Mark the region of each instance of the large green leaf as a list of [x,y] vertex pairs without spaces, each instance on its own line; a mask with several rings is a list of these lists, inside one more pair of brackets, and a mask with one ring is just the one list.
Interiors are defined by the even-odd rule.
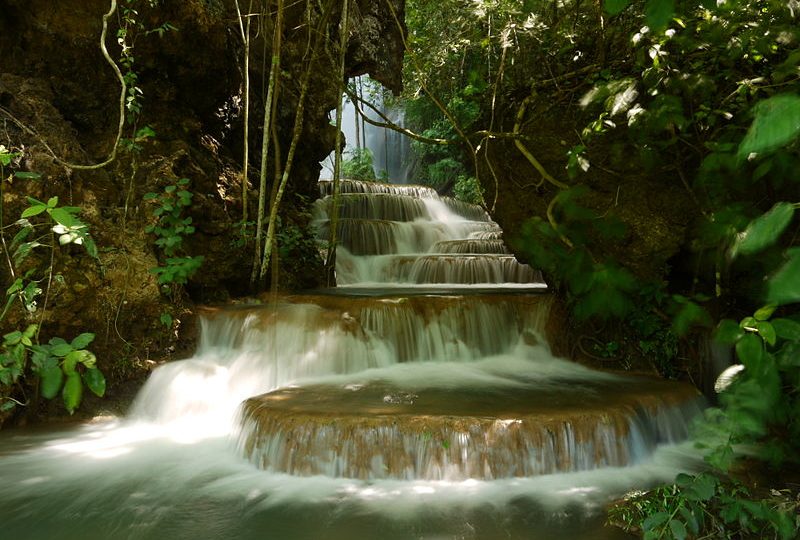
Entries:
[[84,349],[93,341],[95,337],[95,333],[83,333],[78,336],[72,340],[71,345],[75,350]]
[[83,380],[88,388],[96,395],[99,397],[103,397],[106,389],[106,381],[102,372],[95,368],[87,370],[83,375]]
[[65,407],[71,415],[79,405],[82,399],[83,387],[83,383],[80,374],[73,372],[68,375],[62,392]]
[[687,531],[685,525],[680,521],[676,519],[669,520],[670,529],[675,540],[685,540],[687,536]]
[[789,319],[777,318],[772,321],[773,326],[778,337],[792,341],[800,341],[800,322]]
[[70,212],[63,208],[53,208],[48,211],[50,215],[56,222],[65,227],[75,227],[81,225],[82,223],[70,213]]
[[768,212],[750,222],[746,229],[737,235],[735,242],[730,253],[734,257],[738,254],[750,255],[761,251],[777,242],[783,232],[792,220],[794,213],[794,205],[786,202],[778,202]]
[[763,154],[771,152],[792,142],[800,135],[800,95],[794,94],[781,94],[758,102],[754,108],[755,119],[739,147],[738,154],[740,158],[746,158],[753,153]]
[[51,399],[55,397],[60,389],[63,381],[63,372],[57,364],[46,367],[40,371],[40,389],[41,395],[47,399]]
[[768,285],[768,290],[767,295],[768,301],[780,305],[797,302],[800,302],[800,248],[793,248],[786,251],[790,259],[770,278]]
[[762,341],[759,337],[752,333],[748,333],[736,343],[736,351],[739,359],[752,374],[757,374],[761,371],[761,367],[763,355],[763,348]]
[[721,343],[728,345],[733,345],[740,338],[744,335],[744,331],[736,322],[729,319],[724,319],[719,322],[719,324],[714,332],[714,339]]
[[42,213],[47,210],[47,206],[43,205],[34,205],[27,208],[22,212],[21,216],[23,219],[35,216]]
[[645,16],[648,26],[655,31],[659,31],[665,29],[671,20],[675,12],[675,4],[674,0],[647,0],[645,7]]
[[51,354],[58,357],[63,357],[67,355],[75,349],[69,344],[65,343],[61,343],[51,346],[50,350]]

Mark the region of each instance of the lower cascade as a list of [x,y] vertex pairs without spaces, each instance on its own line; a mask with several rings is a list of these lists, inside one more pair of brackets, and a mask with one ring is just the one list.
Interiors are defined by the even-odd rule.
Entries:
[[[336,271],[338,288],[265,297],[262,304],[204,308],[200,314],[200,337],[194,357],[157,367],[138,395],[127,418],[99,421],[65,431],[0,433],[0,495],[3,538],[61,540],[275,538],[286,540],[377,538],[384,540],[525,538],[539,540],[620,538],[602,527],[604,505],[629,490],[645,488],[693,467],[698,455],[685,442],[689,423],[703,405],[693,387],[652,377],[602,372],[553,356],[547,341],[552,301],[538,271],[518,262],[505,247],[500,229],[481,208],[441,197],[430,188],[344,181]],[[321,240],[329,235],[333,185],[323,181],[315,217]]]
[[[479,208],[440,197],[430,188],[342,181],[343,220],[338,226],[341,243],[336,269],[345,293],[311,301],[320,311],[320,318],[306,327],[319,338],[314,348],[318,375],[335,376],[324,380],[290,384],[244,401],[239,414],[238,450],[260,469],[294,475],[363,479],[440,480],[489,480],[628,466],[646,460],[660,443],[675,443],[687,438],[687,424],[700,408],[697,393],[691,386],[647,378],[600,373],[552,356],[543,337],[549,303],[540,274],[508,254],[496,224]],[[322,183],[317,219],[320,230],[328,234],[333,185]],[[273,322],[262,320],[261,325],[278,324],[277,311],[269,311]],[[365,298],[346,294],[355,286]],[[329,337],[339,345],[330,348]]]

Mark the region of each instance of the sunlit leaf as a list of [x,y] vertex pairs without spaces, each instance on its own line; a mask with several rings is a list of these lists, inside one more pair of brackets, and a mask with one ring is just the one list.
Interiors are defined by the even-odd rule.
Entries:
[[84,349],[95,339],[95,334],[91,333],[83,333],[78,336],[72,340],[71,345],[76,350],[80,349]]
[[48,210],[51,217],[59,224],[63,226],[69,228],[78,226],[83,224],[70,213],[70,212],[63,208],[53,208]]
[[777,308],[777,306],[770,304],[762,307],[757,310],[754,314],[754,318],[759,321],[764,321],[769,319]]
[[768,285],[767,300],[776,304],[780,305],[797,302],[800,302],[800,247],[787,250],[789,259],[769,280]]
[[73,372],[68,375],[62,391],[62,395],[65,407],[71,415],[79,405],[82,399],[83,387],[83,383],[80,374]]
[[31,172],[19,171],[14,173],[15,178],[24,179],[28,179],[32,180],[41,178],[42,175],[39,173]]
[[47,399],[53,399],[61,388],[63,381],[63,372],[57,364],[54,364],[46,367],[40,371],[40,394]]
[[21,217],[26,218],[32,217],[42,213],[47,209],[47,205],[35,205],[30,207],[29,207],[22,212]]
[[770,345],[774,345],[777,339],[776,332],[772,324],[766,321],[759,321],[756,325],[759,335]]
[[755,118],[746,135],[740,145],[738,152],[739,158],[746,158],[754,153],[761,154],[773,151],[794,141],[800,133],[800,95],[794,94],[782,94],[758,102],[753,109]]
[[59,357],[63,357],[67,355],[73,351],[73,347],[69,344],[65,343],[61,343],[51,347],[50,351],[52,355]]
[[779,202],[772,207],[768,212],[750,222],[746,229],[737,235],[735,242],[731,250],[732,258],[739,254],[748,255],[757,253],[777,242],[783,232],[792,220],[794,213],[794,207],[791,203]]

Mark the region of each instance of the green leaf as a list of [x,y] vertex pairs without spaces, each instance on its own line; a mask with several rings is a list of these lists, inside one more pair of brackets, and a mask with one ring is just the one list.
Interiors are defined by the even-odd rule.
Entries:
[[40,384],[40,392],[43,397],[50,400],[56,396],[62,385],[64,374],[60,367],[56,364],[44,368],[39,374],[41,379]]
[[14,345],[20,342],[23,336],[22,332],[17,330],[6,334],[3,336],[4,344],[6,346],[10,345]]
[[692,534],[697,535],[699,532],[700,527],[697,519],[695,516],[688,508],[682,506],[678,509],[688,529]]
[[706,501],[711,499],[715,494],[718,483],[717,478],[709,474],[699,474],[694,480],[692,486],[700,499]]
[[66,227],[74,227],[82,225],[82,222],[74,217],[70,212],[63,208],[53,208],[48,210],[51,217],[58,223]]
[[732,345],[745,334],[740,326],[735,321],[728,319],[723,319],[719,324],[714,334],[714,339],[723,344]]
[[621,12],[629,6],[630,0],[604,0],[603,4],[606,12],[610,15],[615,15]]
[[10,296],[19,291],[23,289],[23,281],[21,278],[17,278],[14,282],[6,291],[6,296]]
[[83,333],[78,336],[72,340],[71,345],[76,350],[84,349],[95,339],[95,334],[91,333]]
[[44,202],[29,196],[27,196],[26,199],[27,200],[29,204],[33,205],[46,206],[46,203]]
[[0,321],[2,321],[15,299],[15,295],[8,295],[7,300],[2,312],[0,312]]
[[99,258],[98,250],[94,241],[88,234],[83,237],[83,244],[86,251],[92,258],[97,259]]
[[702,307],[696,303],[688,300],[682,302],[678,301],[681,306],[677,314],[673,317],[672,328],[677,335],[682,336],[686,334],[693,325],[707,326],[711,323],[711,319],[707,311]]
[[687,536],[687,531],[685,525],[680,521],[676,519],[672,519],[669,523],[670,530],[672,531],[673,537],[677,540],[685,540]]
[[746,135],[739,146],[738,155],[741,160],[754,153],[761,154],[770,152],[782,147],[795,140],[800,132],[800,95],[794,94],[780,94],[758,102],[753,109],[755,118]]
[[770,345],[775,345],[777,339],[776,332],[772,324],[766,321],[759,321],[756,325],[759,335]]
[[675,4],[674,0],[647,0],[645,7],[645,16],[648,26],[655,31],[660,31],[666,28],[675,13]]
[[738,358],[745,366],[755,374],[761,372],[761,365],[763,354],[762,340],[753,333],[748,333],[736,343],[736,350]]
[[13,401],[9,400],[4,402],[0,406],[0,411],[5,412],[7,412],[13,409],[16,405],[17,404]]
[[734,257],[739,254],[748,255],[757,253],[777,242],[783,232],[791,221],[794,214],[794,208],[791,203],[779,202],[772,207],[768,212],[750,222],[746,229],[737,235],[730,255]]
[[665,512],[658,512],[651,515],[643,521],[642,526],[643,531],[651,530],[665,523],[670,519],[670,515]]
[[14,249],[19,243],[24,241],[29,236],[33,229],[30,225],[22,227],[19,232],[15,235],[10,244],[9,249]]
[[83,380],[89,390],[99,397],[103,397],[106,389],[106,381],[104,375],[99,369],[93,368],[87,370],[83,375]]
[[81,377],[76,371],[68,375],[62,391],[62,395],[65,407],[71,415],[80,404],[82,397],[83,389],[83,385]]
[[64,357],[73,351],[73,347],[69,344],[65,343],[61,343],[55,345],[51,347],[50,352],[53,355],[59,357]]
[[754,315],[754,318],[759,321],[765,321],[769,319],[773,314],[776,309],[776,305],[769,304],[764,306],[756,311]]
[[68,376],[76,372],[76,368],[77,364],[81,361],[83,351],[72,351],[64,357],[63,368],[64,373],[68,375]]
[[41,178],[42,175],[40,173],[30,172],[18,171],[20,172],[15,172],[14,176],[17,178],[22,179],[30,179],[32,180]]
[[15,265],[19,266],[27,257],[33,249],[43,245],[36,241],[32,241],[30,242],[22,243],[15,251],[13,257]]
[[800,248],[793,248],[786,251],[790,259],[769,279],[767,297],[768,301],[780,305],[796,302],[800,302]]
[[772,324],[775,330],[776,336],[791,341],[800,341],[800,323],[791,319],[777,318],[772,321]]
[[47,202],[47,207],[53,209],[51,208],[55,208],[58,204],[59,198],[56,196],[50,198]]
[[47,206],[43,205],[34,205],[24,210],[21,215],[21,218],[25,219],[31,217],[35,216],[42,213],[47,210]]

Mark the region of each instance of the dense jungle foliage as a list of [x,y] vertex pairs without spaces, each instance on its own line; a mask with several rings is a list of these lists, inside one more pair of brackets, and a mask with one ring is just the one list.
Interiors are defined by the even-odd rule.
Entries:
[[[679,376],[692,371],[681,351],[714,329],[714,340],[735,350],[736,361],[718,382],[719,398],[696,435],[715,474],[680,478],[676,485],[629,504],[614,520],[649,537],[794,537],[800,527],[797,509],[750,494],[727,473],[747,459],[764,462],[770,471],[797,470],[800,438],[800,221],[796,216],[800,203],[800,30],[797,3],[765,0],[696,1],[650,0],[606,0],[602,3],[489,0],[468,4],[447,0],[437,3],[409,1],[409,52],[406,63],[404,102],[408,124],[419,136],[415,144],[421,175],[440,190],[462,189],[466,178],[479,185],[487,209],[495,205],[500,164],[488,147],[510,139],[531,167],[516,174],[526,177],[531,199],[545,199],[546,212],[530,218],[516,244],[566,298],[576,321],[616,320],[632,338],[625,343],[598,340],[595,356],[613,356],[626,347],[645,357],[665,376]],[[641,174],[649,179],[648,190],[678,186],[691,201],[679,253],[655,275],[643,273],[619,260],[610,246],[623,245],[629,225],[619,219],[624,201],[602,212],[587,202],[603,175]],[[538,159],[541,129],[566,140],[560,160]],[[537,126],[539,112],[563,116],[564,135]]]

